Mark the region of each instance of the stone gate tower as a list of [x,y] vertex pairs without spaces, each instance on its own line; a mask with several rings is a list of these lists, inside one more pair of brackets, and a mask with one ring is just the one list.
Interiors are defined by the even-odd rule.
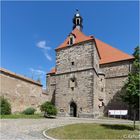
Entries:
[[[120,80],[120,84],[127,77],[133,57],[118,50],[108,45],[97,39],[92,36],[86,36],[82,31],[83,27],[82,22],[83,24],[83,19],[78,10],[73,19],[73,30],[66,39],[60,46],[56,48],[56,66],[51,72],[47,74],[47,83],[48,91],[47,91],[50,96],[50,100],[55,104],[58,110],[58,115],[61,116],[87,117],[95,117],[101,115],[103,115],[105,107],[109,102],[110,98],[108,98],[108,93],[105,92],[109,89],[111,89],[115,87],[110,88],[111,85],[106,85],[106,74],[108,74],[109,70],[108,68],[112,66],[114,71],[114,61],[117,66],[117,69],[121,68],[121,72],[126,75]],[[115,89],[119,90],[123,84],[120,85]],[[115,79],[117,77],[117,73],[113,79],[116,86]],[[111,51],[113,54],[111,55],[107,53]],[[107,64],[111,64],[110,66]],[[102,51],[105,50],[105,52]]]

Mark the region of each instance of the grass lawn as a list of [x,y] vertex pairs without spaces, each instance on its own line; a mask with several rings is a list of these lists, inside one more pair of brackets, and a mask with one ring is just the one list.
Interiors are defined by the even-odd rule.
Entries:
[[47,135],[48,135],[54,138],[59,139],[123,139],[127,140],[129,139],[138,140],[139,131],[138,128],[134,131],[132,125],[123,125],[99,124],[72,124],[74,125],[69,125],[53,129],[47,131]]
[[0,115],[0,118],[3,119],[15,119],[22,118],[26,118],[29,119],[27,118],[31,119],[35,119],[44,118],[42,114],[26,115],[24,114],[12,114],[10,115]]

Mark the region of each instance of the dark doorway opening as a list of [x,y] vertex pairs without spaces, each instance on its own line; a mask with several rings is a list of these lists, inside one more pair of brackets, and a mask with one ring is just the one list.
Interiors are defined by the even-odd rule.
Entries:
[[77,107],[76,103],[72,102],[70,104],[70,116],[73,117],[77,117]]

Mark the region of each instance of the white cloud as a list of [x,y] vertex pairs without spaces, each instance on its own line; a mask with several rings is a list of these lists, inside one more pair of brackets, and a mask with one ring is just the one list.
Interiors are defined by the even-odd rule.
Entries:
[[46,45],[46,41],[44,39],[43,41],[39,41],[36,45],[37,47],[42,49],[45,56],[49,61],[52,61],[52,57],[50,56],[49,52],[51,49],[51,47]]
[[45,55],[48,60],[52,61],[52,59],[50,55],[46,52],[44,52]]
[[47,74],[46,73],[46,72],[39,69],[36,69],[30,68],[30,70],[33,74],[39,76]]

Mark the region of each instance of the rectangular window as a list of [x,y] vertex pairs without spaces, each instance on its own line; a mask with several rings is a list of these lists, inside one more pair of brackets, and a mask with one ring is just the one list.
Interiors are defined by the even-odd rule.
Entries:
[[71,65],[74,65],[74,62],[71,62]]
[[73,43],[73,37],[70,37],[70,41],[69,44],[72,45]]
[[76,24],[79,25],[80,25],[80,19],[78,17],[76,20]]
[[104,89],[102,87],[101,89],[102,93]]
[[71,87],[72,91],[74,91],[74,87]]

